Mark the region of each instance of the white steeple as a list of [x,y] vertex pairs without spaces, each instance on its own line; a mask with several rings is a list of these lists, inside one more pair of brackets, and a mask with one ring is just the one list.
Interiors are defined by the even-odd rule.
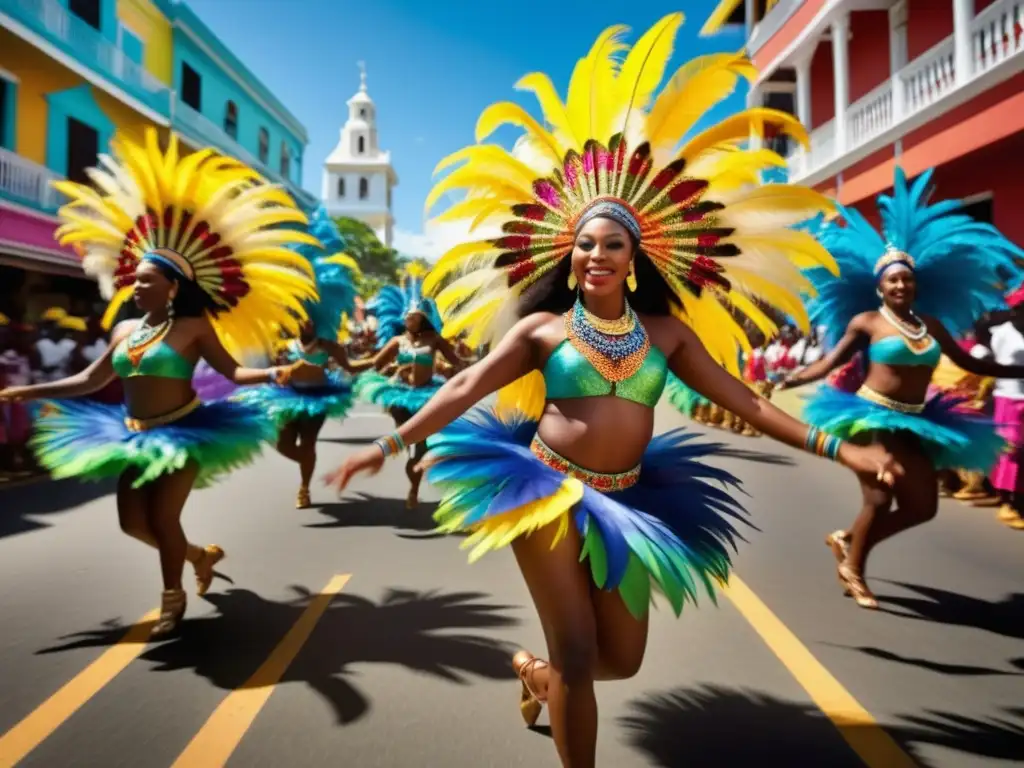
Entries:
[[348,117],[340,132],[339,142],[324,162],[322,189],[322,200],[330,215],[354,218],[362,221],[373,229],[383,244],[391,246],[394,222],[391,212],[391,189],[399,182],[391,164],[390,153],[380,149],[376,124],[376,107],[367,90],[365,62],[359,62],[360,78],[360,89],[347,101]]

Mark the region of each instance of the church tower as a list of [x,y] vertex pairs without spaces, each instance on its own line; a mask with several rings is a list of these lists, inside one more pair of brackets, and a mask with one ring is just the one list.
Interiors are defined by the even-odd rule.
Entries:
[[392,247],[394,220],[391,212],[392,189],[399,182],[391,163],[390,152],[380,150],[377,132],[375,106],[367,91],[365,64],[360,62],[360,89],[347,103],[349,111],[348,119],[341,129],[339,142],[327,158],[323,167],[321,200],[330,215],[357,219],[368,225],[385,246]]

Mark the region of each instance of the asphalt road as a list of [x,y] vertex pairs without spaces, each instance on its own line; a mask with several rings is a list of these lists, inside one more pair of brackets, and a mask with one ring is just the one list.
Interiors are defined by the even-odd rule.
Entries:
[[[543,653],[540,629],[510,553],[495,554],[470,567],[457,539],[432,535],[429,502],[415,513],[404,510],[405,477],[396,463],[376,478],[360,480],[343,502],[316,488],[312,510],[293,510],[298,471],[274,454],[217,486],[192,495],[184,520],[191,540],[221,544],[229,554],[209,595],[191,600],[182,638],[146,646],[140,618],[157,606],[160,587],[155,553],[120,535],[109,487],[50,483],[0,492],[0,765],[52,766],[473,766],[557,766],[546,729],[526,730],[521,722],[508,658],[520,645]],[[711,433],[732,451],[723,462],[744,479],[755,524],[736,559],[738,579],[719,600],[674,620],[667,609],[654,614],[645,666],[635,679],[601,686],[600,764],[610,766],[857,766],[994,766],[1024,763],[1024,537],[995,523],[992,513],[945,501],[937,522],[894,540],[874,555],[872,577],[884,610],[865,612],[841,596],[823,534],[848,523],[857,506],[855,483],[842,469],[769,442]],[[365,408],[343,425],[328,425],[321,442],[322,471],[388,428],[387,419]],[[684,423],[675,412],[662,411],[660,428]]]

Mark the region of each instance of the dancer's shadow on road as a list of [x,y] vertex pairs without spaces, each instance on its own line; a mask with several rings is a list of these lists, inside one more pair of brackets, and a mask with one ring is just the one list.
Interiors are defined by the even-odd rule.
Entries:
[[446,534],[435,533],[436,524],[433,519],[433,512],[438,507],[436,503],[421,502],[414,510],[407,509],[404,499],[385,498],[358,493],[339,501],[315,506],[315,511],[329,519],[322,522],[304,524],[305,528],[324,529],[361,527],[388,527],[416,533],[403,538],[440,538]]
[[[837,768],[860,768],[864,765],[821,711],[813,705],[774,697],[762,692],[711,685],[676,690],[635,700],[629,704],[630,713],[619,720],[629,743],[652,764],[664,768],[745,765],[801,765],[810,763]],[[939,711],[899,718],[896,723],[882,723],[883,727],[919,765],[928,766],[920,754],[922,745],[934,745],[985,758],[1012,760],[1024,753],[1024,708],[1007,709],[1003,717],[985,720]],[[846,726],[848,734],[856,738],[854,730],[862,726]]]
[[114,493],[115,481],[84,483],[73,479],[65,480],[48,480],[0,490],[0,538],[49,527],[52,523],[31,519],[35,517],[62,513]]
[[[488,602],[486,593],[388,590],[378,603],[361,596],[342,593],[335,596],[297,658],[286,671],[281,683],[304,683],[324,697],[333,707],[339,724],[349,724],[365,716],[372,708],[368,682],[358,683],[363,664],[397,665],[459,685],[471,684],[473,676],[497,680],[514,679],[510,661],[514,648],[485,635],[469,631],[514,627],[521,622],[507,613],[513,607]],[[161,673],[190,669],[224,691],[242,688],[298,620],[313,596],[305,587],[291,587],[297,598],[284,602],[269,601],[246,589],[206,595],[219,614],[184,621],[180,637],[149,648],[139,657]],[[44,655],[77,648],[112,646],[123,636],[128,627],[108,624],[101,629],[72,635],[64,644],[38,651]]]
[[[886,580],[879,580],[916,594],[917,596],[903,596],[877,595],[883,611],[909,619],[951,625],[977,628],[1010,638],[1024,640],[1024,593],[1011,593],[996,601],[989,601],[937,588]],[[892,610],[891,606],[901,610]]]

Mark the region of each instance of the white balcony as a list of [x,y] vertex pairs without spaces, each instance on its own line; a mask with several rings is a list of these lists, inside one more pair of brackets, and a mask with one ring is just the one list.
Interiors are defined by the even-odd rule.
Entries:
[[70,11],[57,0],[0,0],[0,25],[26,40],[73,69],[80,67],[82,76],[118,98],[134,100],[133,107],[152,111],[159,122],[165,124],[169,113],[171,92],[169,88],[140,65],[131,60],[111,41],[105,38],[99,31]]
[[799,149],[788,157],[791,181],[812,185],[819,183],[949,111],[1024,69],[1024,0],[997,0],[973,19],[970,26],[971,50],[970,62],[971,70],[966,77],[958,78],[956,70],[955,40],[952,34],[898,71],[893,77],[847,107],[845,147],[836,145],[834,121],[830,121],[810,133],[810,152]]
[[67,199],[51,186],[51,182],[65,179],[64,177],[19,155],[0,147],[0,199],[6,200],[47,213],[54,213]]

